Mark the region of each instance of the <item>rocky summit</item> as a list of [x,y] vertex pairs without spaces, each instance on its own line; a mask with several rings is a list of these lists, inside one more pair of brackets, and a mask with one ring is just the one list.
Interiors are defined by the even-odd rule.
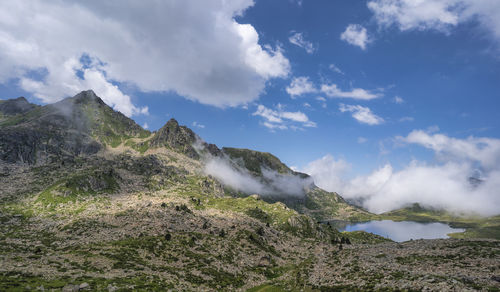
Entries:
[[[94,92],[89,90],[53,104],[43,106],[33,105],[23,98],[0,101],[0,291],[152,291],[475,291],[498,291],[500,287],[500,241],[490,238],[415,240],[401,243],[367,232],[338,232],[329,220],[362,221],[383,218],[347,202],[338,194],[325,191],[315,185],[309,175],[293,171],[272,154],[243,149],[220,147],[205,142],[191,130],[172,119],[156,132],[147,131],[125,116],[106,105]],[[255,190],[232,184],[219,169],[227,170],[250,181]]]

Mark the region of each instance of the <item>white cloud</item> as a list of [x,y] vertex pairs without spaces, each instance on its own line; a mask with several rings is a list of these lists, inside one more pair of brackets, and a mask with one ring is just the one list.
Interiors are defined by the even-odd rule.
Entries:
[[302,105],[307,108],[311,108],[311,105],[307,102],[306,102]]
[[324,97],[318,96],[320,97],[316,97],[316,100],[320,102],[322,107],[323,108],[327,108],[327,106],[326,99]]
[[197,123],[199,122],[194,121],[192,124],[193,127],[201,128],[201,129],[205,128],[205,125],[201,124]]
[[401,31],[412,30],[435,30],[445,32],[449,32],[451,28],[455,27],[461,23],[471,21],[476,21],[480,23],[484,29],[490,32],[497,41],[500,40],[500,7],[500,2],[496,0],[416,0],[372,0],[367,3],[369,9],[374,13],[375,19],[379,25],[386,27],[394,25],[398,27]]
[[395,96],[394,99],[394,103],[399,104],[400,104],[404,103],[404,99],[398,96]]
[[368,35],[366,28],[358,24],[352,24],[348,25],[345,31],[341,34],[340,39],[352,45],[360,47],[363,50],[365,50],[368,43],[371,41]]
[[321,84],[321,91],[329,97],[344,98],[349,98],[363,100],[369,100],[377,98],[383,95],[379,93],[374,93],[364,89],[358,88],[354,88],[350,91],[343,91],[335,84]]
[[142,127],[145,129],[149,129],[149,126],[147,122],[145,123],[144,123]]
[[289,42],[295,45],[304,49],[308,54],[313,54],[316,49],[312,43],[304,39],[303,34],[298,32],[291,32],[293,33],[289,38]]
[[329,67],[331,70],[339,74],[344,75],[346,74],[338,67],[334,64],[330,64]]
[[335,160],[333,156],[328,154],[323,157],[317,160],[311,162],[303,169],[300,171],[308,174],[312,176],[316,185],[326,190],[331,191],[339,191],[343,188],[344,182],[343,176],[351,167],[349,163],[342,159]]
[[[0,2],[0,82],[5,83],[19,78],[21,87],[47,103],[53,102],[82,90],[91,88],[107,102],[127,115],[140,114],[143,110],[133,105],[130,97],[122,93],[116,83],[126,84],[144,92],[161,92],[174,91],[187,98],[202,103],[221,107],[241,105],[257,99],[270,78],[287,77],[291,67],[280,47],[273,48],[269,45],[259,46],[259,36],[253,26],[236,22],[235,18],[255,3],[251,0],[237,0],[233,1],[213,0],[200,2],[192,0],[162,1],[85,1],[81,2],[21,0]],[[32,71],[44,72],[43,79],[31,79]],[[86,62],[82,56],[88,56],[92,62]]]
[[[43,81],[38,81],[25,76],[21,76],[19,81],[20,87],[29,92],[33,92],[34,96],[46,102],[51,102],[77,93],[84,90],[91,89],[110,106],[128,116],[143,114],[148,114],[148,107],[138,108],[132,104],[131,97],[125,94],[115,85],[110,82],[106,77],[106,72],[103,71],[97,60],[93,59],[90,68],[86,68],[77,58],[69,58],[62,64],[58,64],[57,69],[56,66],[49,65],[53,70],[53,74],[48,74]],[[77,72],[81,72],[81,78],[77,76]]]
[[[432,149],[437,149],[436,154],[441,157],[443,151],[453,154],[451,158],[432,165],[421,162],[414,161],[399,171],[395,171],[389,163],[365,176],[359,176],[349,180],[345,179],[349,164],[343,160],[335,160],[329,155],[310,163],[303,171],[310,174],[314,178],[315,184],[329,191],[335,191],[341,194],[344,198],[354,200],[360,203],[371,212],[380,213],[404,207],[417,202],[425,207],[441,209],[456,213],[467,214],[475,213],[487,216],[500,214],[500,197],[497,192],[500,187],[500,154],[498,147],[500,140],[489,138],[479,138],[462,140],[448,137],[423,137],[417,138],[411,134],[406,138],[411,141],[415,140]],[[469,178],[477,174],[477,163],[473,163],[469,160],[476,160],[484,170],[480,178],[482,183],[474,185],[469,182]],[[484,140],[488,141],[488,150],[482,149],[476,144]],[[447,142],[428,142],[432,140],[442,140]],[[485,161],[485,156],[496,163]],[[462,145],[469,145],[467,151]],[[443,145],[450,149],[442,150]],[[483,160],[487,165],[483,165]]]
[[482,167],[488,170],[499,168],[500,162],[500,139],[469,137],[465,139],[459,139],[440,134],[429,134],[428,132],[420,130],[414,130],[405,137],[397,137],[397,140],[407,143],[417,144],[429,149],[433,150],[440,159],[446,161],[467,161],[480,163]]
[[368,140],[367,138],[362,137],[358,137],[357,142],[360,144],[366,143]]
[[315,127],[317,126],[315,122],[309,120],[306,114],[299,111],[295,112],[289,112],[283,110],[283,106],[279,104],[277,110],[273,110],[266,107],[262,105],[258,105],[257,111],[252,114],[255,116],[262,116],[265,120],[263,123],[264,126],[272,130],[277,129],[284,130],[290,128],[288,127],[297,129],[298,128],[290,123],[293,122],[298,123],[304,127]]
[[374,114],[368,107],[364,107],[359,105],[350,105],[340,104],[338,109],[342,112],[350,112],[352,113],[352,117],[361,123],[367,124],[370,125],[378,125],[384,122],[384,119]]
[[298,78],[293,78],[290,85],[286,87],[286,90],[289,95],[293,98],[301,95],[306,94],[317,92],[317,90],[314,85],[309,79],[308,77],[296,77]]
[[308,187],[312,182],[311,178],[302,179],[298,176],[287,174],[281,174],[265,168],[261,169],[263,178],[256,177],[249,173],[247,169],[239,165],[237,161],[230,160],[226,157],[204,157],[207,161],[204,169],[205,173],[213,176],[224,184],[229,186],[236,190],[244,192],[248,194],[259,194],[265,196],[291,196],[300,197],[304,196],[304,188]]

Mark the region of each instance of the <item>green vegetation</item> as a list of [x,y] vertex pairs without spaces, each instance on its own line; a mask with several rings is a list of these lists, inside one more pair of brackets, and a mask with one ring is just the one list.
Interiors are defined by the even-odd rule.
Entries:
[[244,167],[254,174],[262,177],[262,167],[277,171],[278,173],[285,174],[295,173],[284,164],[276,157],[269,153],[255,151],[247,149],[243,149],[223,147],[225,148],[222,148],[223,152],[227,154],[231,159],[236,160],[241,159]]
[[149,141],[140,142],[136,142],[132,139],[130,139],[125,142],[125,146],[127,146],[143,154],[149,149]]
[[440,222],[448,224],[454,228],[464,228],[467,230],[462,233],[453,233],[448,235],[454,238],[485,238],[500,239],[500,216],[489,217],[485,217],[465,215],[460,216],[455,214],[440,210],[436,210],[426,209],[417,204],[413,204],[411,207],[400,209],[382,214],[379,216],[380,220],[406,221],[427,222]]
[[376,215],[357,207],[349,204],[340,196],[334,192],[328,192],[317,187],[310,190],[306,193],[306,201],[303,207],[299,205],[297,206],[299,211],[307,214],[320,221],[336,219],[354,222],[359,222],[372,220]]

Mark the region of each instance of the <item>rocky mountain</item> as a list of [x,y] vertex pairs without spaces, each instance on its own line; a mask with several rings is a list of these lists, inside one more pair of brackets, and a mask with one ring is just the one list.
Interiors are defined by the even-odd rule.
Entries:
[[[481,269],[497,269],[499,247],[497,243],[478,242],[487,253],[476,254],[474,250],[457,241],[425,243],[426,249],[420,251],[418,243],[396,244],[385,238],[364,232],[339,232],[330,225],[317,222],[326,219],[365,221],[375,215],[348,204],[338,194],[327,192],[315,186],[307,175],[293,171],[272,154],[243,149],[221,148],[205,142],[190,129],[171,119],[159,130],[153,133],[143,129],[132,120],[112,109],[91,91],[86,91],[51,105],[39,106],[30,104],[23,98],[0,102],[0,137],[0,290],[111,291],[149,290],[204,291],[268,291],[299,291],[399,289],[404,286],[418,291],[428,284],[438,290],[498,286],[493,278],[480,278]],[[255,194],[242,192],[227,184],[223,177],[207,173],[206,166],[212,161],[223,161],[236,173],[247,176],[270,193]],[[442,262],[435,264],[430,279],[413,265],[414,258],[436,259],[435,252],[446,253],[445,258],[469,253],[474,260],[466,259],[467,265],[450,266]],[[302,188],[299,195],[287,196],[287,189],[278,184],[298,180]],[[473,278],[474,287],[468,279],[448,281],[449,276],[465,272]]]
[[23,97],[19,97],[19,98],[7,100],[0,100],[0,112],[1,116],[0,117],[4,117],[13,116],[19,114],[23,114],[37,107],[36,105],[30,103]]

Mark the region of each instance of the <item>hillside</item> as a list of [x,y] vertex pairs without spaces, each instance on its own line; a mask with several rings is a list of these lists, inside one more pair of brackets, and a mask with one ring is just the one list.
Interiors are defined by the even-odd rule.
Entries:
[[[339,232],[330,225],[317,223],[323,219],[364,220],[374,215],[348,204],[339,194],[327,192],[315,186],[307,175],[294,172],[273,155],[245,149],[223,148],[204,142],[192,130],[171,119],[155,134],[143,129],[132,120],[113,110],[91,91],[86,91],[51,105],[25,107],[20,111],[7,111],[0,122],[0,291],[36,290],[77,291],[81,290],[112,291],[146,290],[207,291],[264,291],[269,288],[278,291],[397,290],[402,288],[419,290],[427,286],[438,290],[500,287],[496,278],[484,277],[484,269],[497,272],[500,247],[497,241],[436,240],[399,243],[365,232]],[[207,174],[205,164],[214,159],[224,161],[237,173],[247,175],[269,190],[271,194],[251,194],[235,190],[213,175]],[[284,179],[305,183],[301,193],[287,196],[286,188],[276,185]],[[433,269],[424,273],[418,263],[433,263]],[[445,259],[458,259],[462,264],[454,265]]]

